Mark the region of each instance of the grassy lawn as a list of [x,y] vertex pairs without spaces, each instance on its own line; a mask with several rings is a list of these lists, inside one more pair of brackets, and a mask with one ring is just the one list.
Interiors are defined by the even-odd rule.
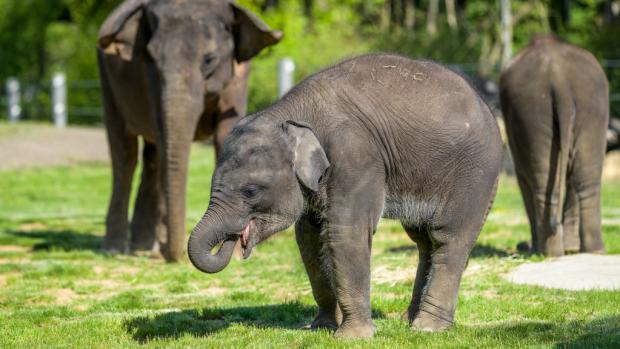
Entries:
[[[574,292],[513,285],[502,277],[515,266],[541,258],[516,254],[515,245],[530,235],[515,180],[504,176],[493,210],[471,258],[462,283],[456,317],[457,325],[447,332],[433,334],[414,332],[399,318],[409,302],[417,260],[416,248],[396,222],[383,221],[375,237],[373,248],[372,304],[378,332],[373,341],[335,341],[328,331],[315,332],[304,329],[317,311],[291,230],[284,232],[256,248],[248,261],[236,257],[225,271],[215,275],[201,274],[188,263],[169,264],[143,257],[111,257],[99,253],[110,184],[108,165],[88,165],[0,172],[0,348],[212,347],[217,348],[313,347],[318,348],[360,347],[473,348],[551,347],[566,348],[620,348],[620,292],[602,291]],[[191,229],[207,207],[213,156],[211,148],[195,146],[192,155],[188,197],[187,228]],[[604,237],[609,253],[620,253],[620,182],[609,182],[604,185]]]

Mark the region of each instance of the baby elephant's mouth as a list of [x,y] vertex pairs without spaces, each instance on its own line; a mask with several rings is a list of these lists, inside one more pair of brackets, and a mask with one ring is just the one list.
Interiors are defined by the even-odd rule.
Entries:
[[246,259],[250,256],[252,249],[255,244],[255,238],[253,232],[255,226],[252,219],[250,220],[246,227],[241,233],[241,245],[243,253],[243,258]]

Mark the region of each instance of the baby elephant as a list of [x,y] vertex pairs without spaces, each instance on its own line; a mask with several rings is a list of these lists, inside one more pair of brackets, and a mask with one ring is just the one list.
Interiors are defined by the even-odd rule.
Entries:
[[[208,273],[219,272],[229,263],[234,244],[240,239],[244,257],[248,257],[255,245],[295,223],[297,240],[319,310],[311,328],[336,328],[336,337],[372,337],[375,331],[371,316],[370,293],[370,267],[372,239],[381,217],[400,220],[409,236],[419,247],[419,263],[411,303],[405,316],[415,329],[430,331],[443,330],[452,324],[461,276],[494,197],[500,166],[502,145],[496,123],[487,106],[460,76],[435,63],[382,54],[374,54],[351,59],[307,78],[272,107],[239,121],[227,138],[213,178],[209,208],[192,233],[188,246],[190,259],[197,268]],[[220,243],[222,247],[214,254],[210,251]]]
[[510,146],[520,187],[531,226],[532,252],[553,256],[562,255],[566,252],[603,252],[604,248],[601,235],[600,186],[607,139],[609,113],[608,84],[604,71],[594,56],[582,49],[562,42],[550,36],[543,36],[536,39],[509,63],[502,75],[500,83],[501,101]]

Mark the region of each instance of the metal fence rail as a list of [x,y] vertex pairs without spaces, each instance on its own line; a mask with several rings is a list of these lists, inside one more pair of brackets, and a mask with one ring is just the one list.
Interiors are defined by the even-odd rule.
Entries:
[[[21,82],[15,79],[8,79],[1,90],[0,95],[0,118],[15,122],[21,119],[52,120],[57,127],[63,127],[68,123],[92,123],[101,122],[103,114],[102,105],[93,105],[93,101],[100,102],[100,82],[96,80],[66,80],[63,73],[55,74],[51,82]],[[294,85],[295,63],[289,58],[282,58],[274,72],[278,79],[278,92],[273,94],[280,97]],[[495,74],[499,73],[499,65],[471,63],[460,63],[456,64],[446,64],[451,68],[466,75],[472,76],[474,80],[479,80],[491,85],[496,82],[479,77],[479,72],[483,71]],[[607,60],[601,60],[601,64],[609,76],[620,76],[620,59]],[[615,90],[610,92],[610,102],[616,117],[620,115],[620,90]]]

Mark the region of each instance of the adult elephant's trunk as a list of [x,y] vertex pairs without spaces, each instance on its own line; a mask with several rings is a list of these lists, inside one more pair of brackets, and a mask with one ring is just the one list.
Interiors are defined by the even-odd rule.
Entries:
[[165,213],[164,218],[168,231],[167,237],[160,237],[159,239],[164,257],[169,261],[178,261],[184,253],[185,239],[185,201],[189,154],[198,118],[201,112],[202,106],[198,101],[202,100],[192,94],[186,83],[175,79],[167,79],[162,92],[161,117],[161,131],[159,135],[159,139],[161,162],[161,187],[165,204]]
[[237,238],[225,240],[217,253],[212,253],[213,248],[223,240],[221,234],[224,230],[222,226],[214,219],[215,215],[211,212],[206,214],[194,229],[189,239],[188,246],[188,255],[193,265],[200,270],[206,273],[217,273],[226,267],[230,261]]

